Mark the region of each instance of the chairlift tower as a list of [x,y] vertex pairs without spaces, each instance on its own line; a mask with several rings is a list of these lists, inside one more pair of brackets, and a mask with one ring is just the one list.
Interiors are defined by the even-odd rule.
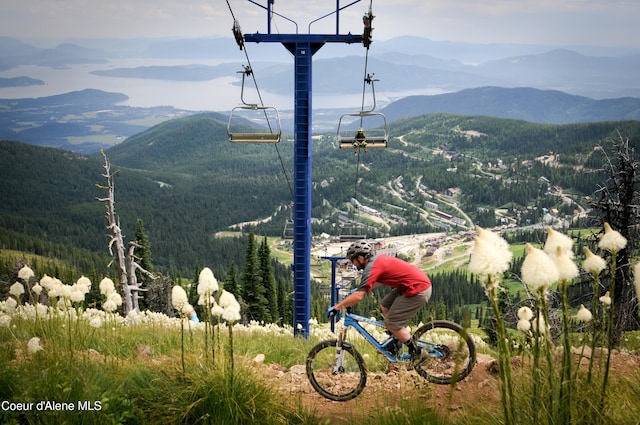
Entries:
[[[311,224],[312,158],[312,56],[327,43],[362,43],[369,47],[371,30],[370,23],[373,16],[369,14],[369,27],[365,26],[365,35],[339,34],[339,23],[340,11],[362,0],[352,0],[345,6],[340,7],[340,0],[336,0],[336,10],[311,22],[308,34],[299,34],[297,23],[273,11],[274,0],[267,0],[266,7],[253,0],[247,0],[267,11],[267,33],[243,34],[244,42],[266,43],[264,42],[281,43],[294,57],[294,172],[293,239],[294,257],[292,268],[294,275],[294,332],[296,336],[309,337],[310,304],[311,294],[310,278]],[[335,14],[336,20],[336,34],[310,34],[311,24]],[[276,34],[271,32],[271,21],[274,14],[294,24],[297,32],[291,34]]]

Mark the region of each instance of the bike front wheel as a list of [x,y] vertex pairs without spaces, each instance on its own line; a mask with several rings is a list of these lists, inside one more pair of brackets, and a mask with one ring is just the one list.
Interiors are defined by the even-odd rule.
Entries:
[[326,340],[313,347],[309,353],[306,362],[306,373],[311,384],[318,393],[327,398],[334,401],[346,401],[357,397],[365,387],[367,375],[363,357],[350,343],[342,342],[342,351],[338,351],[337,340]]
[[470,374],[475,364],[475,346],[470,336],[463,327],[453,322],[438,320],[423,325],[414,333],[414,337],[418,344],[427,354],[426,358],[415,366],[415,370],[428,381],[439,384],[448,384],[460,381]]

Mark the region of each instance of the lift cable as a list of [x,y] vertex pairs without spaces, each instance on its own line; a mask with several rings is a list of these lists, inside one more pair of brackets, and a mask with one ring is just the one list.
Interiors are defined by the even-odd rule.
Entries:
[[[236,41],[240,49],[244,51],[248,66],[245,67],[243,77],[249,73],[252,77],[261,106],[264,107],[264,103],[255,75],[252,70],[250,59],[244,42],[244,38],[238,20],[237,20],[230,4],[229,0],[226,0],[227,5],[234,22],[232,30]],[[292,186],[284,164],[282,156],[276,143],[274,144],[282,169],[284,175],[288,185],[292,199],[294,198],[294,194]],[[265,110],[265,117],[270,131],[272,131],[270,119],[269,121]]]
[[[372,4],[373,0],[371,0],[368,13],[363,16],[364,29],[363,36],[363,43],[366,48],[362,96],[361,105],[361,111],[365,110],[365,104],[366,88],[367,84],[372,84],[372,90],[373,88],[373,74],[368,74],[368,59],[371,41],[372,27],[372,23],[374,16],[372,12]],[[354,192],[355,208],[359,216],[358,192],[359,178],[359,171],[361,163],[360,149],[356,149],[357,160],[356,167],[356,175],[354,187]],[[361,114],[359,126],[362,129],[363,125],[364,116]],[[375,91],[374,94],[374,104],[373,108],[375,109]]]

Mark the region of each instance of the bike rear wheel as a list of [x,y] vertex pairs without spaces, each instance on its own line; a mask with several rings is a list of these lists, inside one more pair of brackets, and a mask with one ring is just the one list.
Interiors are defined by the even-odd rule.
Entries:
[[423,325],[414,333],[414,337],[420,347],[428,353],[426,359],[420,363],[415,365],[415,370],[428,381],[439,384],[448,384],[462,380],[471,372],[475,364],[475,346],[471,338],[464,328],[453,322],[438,320]]
[[343,342],[341,363],[338,363],[338,357],[337,340],[326,340],[313,347],[309,353],[306,362],[306,373],[311,384],[316,391],[323,396],[334,401],[346,401],[357,397],[365,387],[367,375],[363,357],[351,344]]

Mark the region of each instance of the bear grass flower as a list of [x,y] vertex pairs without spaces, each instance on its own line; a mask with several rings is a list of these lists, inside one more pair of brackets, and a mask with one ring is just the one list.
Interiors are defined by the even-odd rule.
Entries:
[[0,328],[9,328],[11,324],[12,318],[9,314],[1,313],[0,314]]
[[89,322],[89,325],[94,328],[98,328],[102,327],[103,323],[103,321],[101,317],[99,316],[93,316]]
[[27,266],[23,266],[18,273],[18,278],[22,279],[25,283],[29,283],[30,278],[34,276],[34,273],[32,269]]
[[182,312],[184,306],[188,304],[188,298],[186,292],[182,286],[177,285],[172,288],[171,302],[174,308],[181,312]]
[[625,248],[627,243],[627,239],[621,235],[618,231],[612,229],[609,223],[604,223],[604,227],[605,233],[601,238],[598,245],[600,248],[606,250],[610,252],[617,252]]
[[544,335],[548,333],[549,329],[547,322],[543,314],[541,312],[536,319],[533,320],[533,329],[537,331],[540,335]]
[[227,307],[229,308],[225,308],[221,316],[223,320],[224,320],[231,323],[238,321],[241,319],[240,309],[238,309],[231,307]]
[[240,307],[238,302],[233,294],[227,291],[223,290],[221,294],[220,293],[219,304],[223,309],[225,309],[231,306],[237,306],[237,309],[241,308]]
[[599,298],[599,301],[605,306],[610,306],[612,301],[609,291],[607,291],[604,295]]
[[577,321],[584,323],[586,323],[592,320],[592,314],[582,303],[578,312],[574,317]]
[[43,348],[40,342],[40,338],[38,337],[33,337],[28,341],[27,345],[27,349],[30,354],[33,354],[43,349]]
[[115,292],[115,286],[113,281],[109,278],[104,277],[106,278],[103,278],[99,285],[100,293],[103,295],[108,296],[110,293]]
[[531,327],[531,322],[528,320],[520,319],[517,323],[517,329],[522,332],[526,332],[530,331]]
[[585,255],[585,259],[582,265],[583,269],[594,276],[597,276],[600,272],[606,268],[606,261],[601,257],[593,253],[587,246],[583,247],[583,251]]
[[508,269],[513,256],[506,241],[498,235],[480,227],[476,227],[478,234],[474,239],[474,249],[471,255],[469,266],[469,270],[473,273],[481,276],[496,275],[500,274]]
[[210,268],[206,267],[201,270],[199,277],[197,290],[197,293],[202,296],[208,296],[217,291],[218,291],[219,287],[218,282]]
[[543,250],[536,248],[528,242],[525,247],[526,255],[521,268],[521,277],[524,283],[534,292],[542,291],[546,289],[561,277],[554,262]]
[[77,281],[74,286],[80,291],[86,294],[90,292],[91,284],[91,283],[90,279],[84,276],[81,276]]
[[25,293],[24,287],[22,283],[20,282],[15,282],[9,289],[9,293],[15,297],[16,299],[20,299],[20,296]]
[[559,251],[565,254],[571,259],[573,258],[573,250],[572,252],[573,241],[570,237],[557,231],[550,227],[546,229],[548,234],[543,250],[545,252],[550,256],[557,255],[558,251]]
[[529,321],[534,317],[533,311],[528,307],[527,306],[523,306],[518,309],[517,315],[520,320],[524,320]]
[[224,310],[221,306],[216,303],[213,303],[211,309],[211,315],[214,317],[221,317],[224,311]]
[[572,259],[574,254],[563,250],[558,245],[555,255],[548,254],[554,263],[559,274],[559,281],[566,283],[570,281],[579,275],[579,270],[577,266]]

